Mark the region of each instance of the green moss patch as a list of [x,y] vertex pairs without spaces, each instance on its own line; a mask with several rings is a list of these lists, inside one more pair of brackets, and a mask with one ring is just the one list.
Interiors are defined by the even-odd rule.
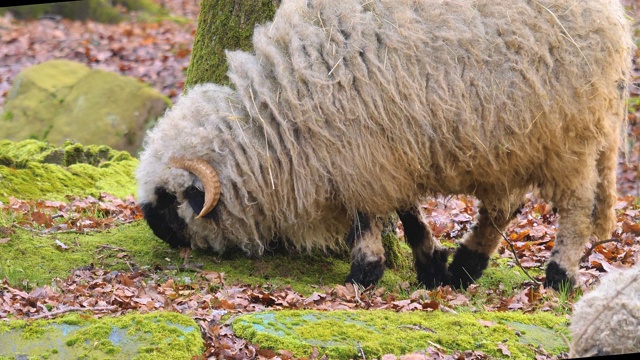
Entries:
[[[74,270],[92,264],[97,267],[121,271],[130,271],[132,265],[146,268],[158,264],[167,265],[165,258],[178,260],[177,251],[171,251],[166,244],[154,236],[144,222],[137,222],[110,230],[91,234],[63,233],[41,236],[34,232],[18,229],[11,235],[8,242],[0,245],[0,279],[5,278],[14,286],[28,287],[49,284],[53,278],[66,278]],[[61,250],[56,244],[56,240],[68,246],[68,250]],[[127,256],[118,256],[121,252]]]
[[[70,233],[56,233],[41,235],[37,232],[16,228],[5,234],[10,240],[0,245],[0,279],[6,277],[11,285],[26,288],[49,284],[53,278],[66,278],[76,269],[92,264],[96,267],[110,270],[130,271],[131,266],[146,269],[181,265],[184,261],[176,248],[172,249],[164,242],[155,236],[143,220],[108,230],[86,234]],[[332,286],[342,283],[351,269],[348,256],[327,255],[318,251],[313,253],[267,254],[258,258],[250,258],[240,251],[221,256],[207,251],[193,251],[189,261],[203,269],[223,273],[227,284],[263,285],[268,283],[276,287],[290,286],[293,290],[305,295],[321,290],[322,285]],[[386,271],[380,285],[392,289],[399,283],[415,277],[411,268]],[[0,228],[8,226],[12,221],[7,215],[0,213]],[[182,272],[175,270],[175,275],[181,277],[196,277],[194,272]],[[69,250],[61,250],[56,244],[56,240],[68,246]]]
[[[518,288],[521,284],[529,279],[523,271],[518,266],[509,266],[509,263],[514,262],[509,258],[501,258],[498,254],[494,254],[490,260],[490,264],[483,274],[484,275],[477,280],[478,285],[484,288],[497,288],[501,286],[506,289]],[[527,271],[532,275],[536,275],[540,273],[540,269],[528,269]]]
[[104,146],[93,145],[85,146],[68,142],[59,147],[55,147],[45,142],[34,140],[15,142],[0,139],[0,201],[7,202],[10,196],[21,199],[33,199],[64,200],[66,195],[91,196],[97,197],[103,191],[122,198],[136,193],[134,173],[138,161],[126,152],[114,150]]
[[505,346],[515,360],[536,358],[534,350],[541,344],[547,352],[557,354],[568,350],[560,334],[566,334],[567,319],[544,313],[529,315],[518,313],[462,313],[455,315],[438,311],[432,312],[398,312],[383,310],[322,312],[302,310],[295,311],[264,312],[240,316],[233,321],[233,329],[237,335],[265,348],[276,350],[288,349],[298,356],[310,356],[314,347],[331,359],[347,359],[361,356],[360,348],[368,359],[391,353],[398,355],[421,350],[436,343],[447,351],[475,349],[497,358],[508,358],[497,345]]
[[13,358],[17,356],[46,359],[191,359],[191,357],[202,353],[204,349],[198,325],[190,318],[177,313],[167,312],[156,312],[147,314],[132,313],[114,318],[106,318],[96,319],[76,314],[52,320],[39,320],[31,322],[19,321],[0,323],[0,358],[4,357]]

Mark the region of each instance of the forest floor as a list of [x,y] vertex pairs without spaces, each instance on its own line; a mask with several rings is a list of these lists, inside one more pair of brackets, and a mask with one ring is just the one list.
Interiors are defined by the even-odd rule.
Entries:
[[[568,317],[576,300],[597,283],[600,276],[608,271],[631,267],[640,257],[640,187],[638,181],[640,150],[640,50],[634,58],[633,81],[630,85],[628,142],[619,162],[618,181],[617,226],[610,241],[586,246],[575,291],[555,292],[540,285],[555,237],[558,218],[550,205],[531,195],[517,219],[510,225],[486,275],[476,284],[463,292],[444,287],[429,291],[421,289],[412,280],[410,260],[388,272],[380,286],[363,289],[340,283],[348,268],[348,260],[337,263],[311,255],[297,254],[298,264],[287,263],[282,253],[247,261],[242,255],[223,260],[216,257],[206,266],[201,263],[210,255],[203,252],[156,250],[151,260],[140,260],[134,243],[98,243],[86,254],[76,238],[83,234],[114,236],[112,230],[126,226],[149,234],[134,198],[119,199],[106,193],[98,197],[70,197],[63,201],[20,198],[19,194],[0,205],[0,250],[35,231],[53,241],[56,252],[85,254],[84,266],[70,267],[61,273],[36,274],[0,266],[0,319],[51,318],[71,311],[86,310],[98,317],[135,311],[170,310],[189,315],[199,324],[206,344],[206,352],[193,358],[300,358],[287,349],[266,350],[234,335],[228,315],[270,310],[293,309],[338,310],[345,309],[384,309],[402,312],[419,310],[452,312],[481,311],[537,313],[542,312]],[[76,21],[44,19],[20,22],[6,15],[0,23],[0,107],[14,78],[24,68],[53,58],[64,58],[138,78],[175,100],[183,88],[199,7],[195,0],[163,0],[173,13],[191,21],[133,21],[112,25]],[[476,199],[467,196],[429,198],[424,204],[423,213],[434,234],[446,246],[452,246],[472,226],[476,211]],[[417,353],[405,355],[405,359],[484,359],[487,354],[472,348],[451,350],[434,344]],[[542,350],[535,356],[540,359],[565,358],[567,353],[551,354]],[[640,8],[632,1],[623,0],[634,14],[640,14]],[[321,353],[315,351],[304,358],[322,358]],[[411,259],[407,248],[403,247],[406,258]],[[305,270],[310,261],[317,263]],[[502,352],[506,357],[509,350],[505,347]],[[400,225],[396,232],[403,237]]]

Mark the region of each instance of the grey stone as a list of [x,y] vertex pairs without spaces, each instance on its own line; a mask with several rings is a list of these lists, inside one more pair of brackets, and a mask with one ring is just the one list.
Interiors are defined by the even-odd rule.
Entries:
[[66,60],[52,60],[26,69],[16,76],[6,100],[3,111],[0,115],[0,137],[15,141],[32,138],[46,140],[55,145],[61,145],[66,139],[85,144],[95,144],[106,145],[119,150],[125,150],[135,155],[139,151],[145,131],[153,125],[171,103],[168,98],[137,79],[98,69],[91,69],[83,64]]

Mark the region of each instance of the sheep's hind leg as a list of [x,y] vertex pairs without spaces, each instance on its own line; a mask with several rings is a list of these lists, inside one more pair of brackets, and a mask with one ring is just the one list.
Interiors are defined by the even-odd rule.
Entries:
[[[545,287],[551,287],[558,290],[564,285],[573,287],[584,247],[591,234],[601,225],[602,229],[609,227],[606,223],[599,223],[597,217],[601,216],[613,206],[613,202],[604,198],[597,199],[603,191],[602,186],[616,186],[612,178],[607,177],[599,179],[600,176],[607,174],[599,174],[602,160],[606,162],[606,158],[596,159],[598,154],[586,154],[584,158],[576,161],[573,168],[565,166],[566,174],[572,174],[557,181],[551,201],[557,206],[559,215],[558,228],[554,245],[546,271]],[[595,201],[596,229],[591,221],[594,214],[594,203]],[[609,153],[609,161],[615,160]]]
[[418,207],[414,207],[406,211],[396,211],[403,225],[405,239],[412,249],[417,277],[418,281],[428,288],[434,288],[440,285],[449,284],[450,278],[447,268],[447,262],[449,254],[448,249],[438,247],[427,224],[422,221]]
[[597,165],[598,183],[595,196],[595,203],[592,215],[593,221],[593,233],[601,240],[609,238],[616,225],[616,214],[614,208],[617,200],[616,183],[616,176],[619,140],[618,133],[614,132],[608,141],[606,146],[598,156]]
[[477,222],[474,226],[471,232],[464,237],[459,246],[448,269],[451,275],[450,284],[452,287],[464,289],[480,277],[488,265],[490,257],[496,249],[499,244],[502,237],[501,234],[513,218],[519,213],[520,209],[519,202],[511,202],[505,207],[490,207],[483,202],[476,217]]
[[564,286],[571,288],[575,285],[575,277],[583,251],[583,247],[591,234],[592,230],[591,218],[593,205],[593,198],[588,197],[582,198],[577,196],[566,204],[558,204],[559,213],[558,228],[554,248],[551,253],[550,261],[547,265],[546,272],[545,287],[551,287],[557,290]]
[[382,231],[384,225],[382,219],[359,212],[358,212],[347,239],[348,244],[351,246],[351,270],[344,283],[356,283],[366,287],[377,283],[383,275],[385,263],[384,248],[381,241]]

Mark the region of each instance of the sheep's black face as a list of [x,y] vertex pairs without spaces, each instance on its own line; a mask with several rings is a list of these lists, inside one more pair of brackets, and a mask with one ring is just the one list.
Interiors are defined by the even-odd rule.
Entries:
[[155,189],[156,200],[155,203],[146,202],[141,204],[145,219],[155,235],[166,242],[173,247],[188,247],[191,245],[186,233],[186,222],[177,214],[177,207],[179,204],[176,196],[166,191],[164,188],[159,187]]

